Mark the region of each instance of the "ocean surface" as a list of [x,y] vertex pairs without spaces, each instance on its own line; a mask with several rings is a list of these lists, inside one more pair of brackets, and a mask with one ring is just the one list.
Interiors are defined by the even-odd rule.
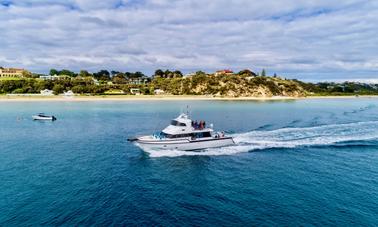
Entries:
[[[0,102],[0,226],[32,226],[36,225],[99,226],[119,225],[132,226],[253,226],[257,225],[272,226],[378,226],[378,99],[370,98],[348,99],[314,99],[290,101],[112,101],[86,102]],[[127,141],[128,137],[156,132],[166,126],[170,120],[186,109],[189,104],[192,118],[214,124],[215,129],[234,135],[237,145],[232,147],[205,150],[201,152],[163,151],[144,151]],[[32,115],[39,112],[52,113],[59,119],[54,122],[36,122],[31,120]]]

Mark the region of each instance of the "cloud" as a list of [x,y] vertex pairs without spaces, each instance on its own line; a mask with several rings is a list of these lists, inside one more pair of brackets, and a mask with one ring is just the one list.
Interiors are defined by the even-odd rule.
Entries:
[[74,3],[75,4],[81,9],[84,10],[105,9],[111,9],[116,7],[123,3],[119,0],[108,0],[98,1],[94,2],[93,0],[75,0]]
[[85,68],[93,71],[104,68],[119,70],[138,70],[149,73],[158,68],[178,69],[187,72],[199,70],[211,71],[222,68],[231,68],[237,71],[247,67],[260,72],[264,67],[268,72],[304,79],[319,79],[375,78],[378,74],[377,38],[378,24],[378,3],[368,0],[347,0],[340,2],[321,0],[316,1],[288,0],[281,1],[269,0],[262,1],[252,0],[201,0],[105,0],[96,2],[88,0],[0,0],[0,24],[2,31],[0,38],[0,65],[24,67],[39,72],[47,72],[49,68],[67,68],[78,70]]

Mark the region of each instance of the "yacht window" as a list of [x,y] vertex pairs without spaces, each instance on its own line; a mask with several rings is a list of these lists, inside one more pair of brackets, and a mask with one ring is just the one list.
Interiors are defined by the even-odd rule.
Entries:
[[199,133],[193,133],[192,136],[198,138],[202,138],[211,137],[211,133],[209,132],[203,132]]
[[184,126],[185,128],[186,124],[184,123],[182,123],[175,120],[172,120],[171,123],[171,125],[176,126]]
[[209,132],[204,132],[203,135],[203,137],[211,137],[211,133]]
[[177,135],[173,135],[172,139],[173,138],[182,138],[191,137],[190,134],[179,134]]

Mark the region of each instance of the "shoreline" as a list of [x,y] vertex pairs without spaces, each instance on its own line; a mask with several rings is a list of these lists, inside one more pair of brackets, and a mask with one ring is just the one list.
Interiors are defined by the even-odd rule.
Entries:
[[202,96],[189,95],[187,96],[183,95],[179,96],[171,95],[152,95],[154,96],[140,95],[136,96],[132,95],[115,95],[93,96],[76,96],[72,97],[56,96],[35,96],[37,95],[29,96],[21,96],[14,95],[10,96],[6,95],[0,95],[0,102],[27,101],[63,101],[67,102],[86,101],[178,101],[182,100],[193,101],[199,100],[200,101],[210,101],[214,100],[225,101],[278,101],[293,100],[316,99],[331,99],[372,98],[378,98],[378,95],[346,96],[318,96],[296,97],[279,96],[267,97],[224,97]]

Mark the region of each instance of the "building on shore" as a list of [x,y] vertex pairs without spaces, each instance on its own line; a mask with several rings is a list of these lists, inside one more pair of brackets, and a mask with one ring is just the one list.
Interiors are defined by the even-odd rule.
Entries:
[[196,75],[196,73],[194,72],[186,74],[182,77],[185,78],[190,78]]
[[136,95],[140,95],[141,94],[140,89],[136,88],[131,88],[130,91],[131,94]]
[[20,78],[25,76],[24,75],[27,71],[23,69],[13,68],[6,68],[0,67],[0,77],[14,78],[16,77]]
[[223,70],[220,70],[215,72],[215,76],[224,75],[232,75],[235,73],[231,70],[227,69]]
[[40,78],[38,79],[45,80],[61,80],[69,78],[66,76],[50,75],[43,75],[38,77]]
[[144,76],[145,77],[131,78],[130,77],[128,84],[133,85],[143,85],[149,83],[151,80],[151,78]]

